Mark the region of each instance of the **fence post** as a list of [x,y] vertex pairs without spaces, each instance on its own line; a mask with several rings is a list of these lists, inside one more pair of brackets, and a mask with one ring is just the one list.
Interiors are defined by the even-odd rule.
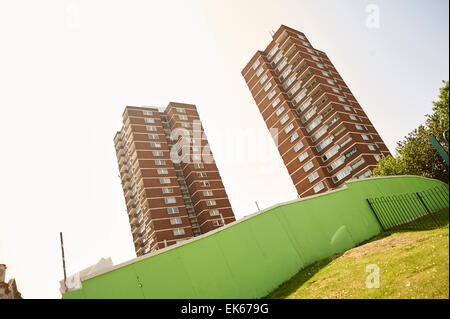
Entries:
[[434,217],[429,209],[418,192],[416,192],[416,194],[418,198],[421,203],[425,208],[427,213],[427,216],[428,214],[439,229],[440,227],[440,226],[438,222],[434,219]]
[[369,199],[366,199],[366,201],[367,201],[370,208],[374,215],[382,230],[383,231],[385,231],[385,229],[382,224],[375,211]]

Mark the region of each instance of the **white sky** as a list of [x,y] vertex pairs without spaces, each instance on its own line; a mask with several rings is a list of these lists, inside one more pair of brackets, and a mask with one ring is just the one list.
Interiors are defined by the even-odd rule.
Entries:
[[[143,1],[56,1],[0,1],[0,135],[1,147],[0,166],[2,170],[0,188],[0,263],[8,264],[7,278],[15,277],[24,298],[60,298],[58,282],[63,276],[58,231],[64,232],[67,272],[71,274],[95,263],[102,257],[111,257],[116,264],[135,257],[118,171],[113,141],[114,134],[121,127],[121,115],[126,105],[152,105],[164,107],[171,101],[196,104],[237,219],[256,211],[255,200],[261,208],[296,198],[295,189],[272,142],[266,152],[269,169],[250,161],[232,161],[220,155],[226,143],[219,133],[248,129],[264,133],[266,140],[271,138],[240,72],[255,52],[264,49],[271,40],[269,32],[284,24],[304,32],[314,47],[327,53],[391,150],[395,149],[395,143],[424,120],[424,114],[431,112],[431,101],[436,99],[442,79],[449,80],[448,0],[399,1],[321,0]],[[376,3],[380,10],[380,28],[366,28],[366,5]]]

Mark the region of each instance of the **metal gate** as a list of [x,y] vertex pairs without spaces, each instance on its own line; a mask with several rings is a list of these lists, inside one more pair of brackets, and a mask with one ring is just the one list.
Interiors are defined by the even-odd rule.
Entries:
[[449,207],[449,190],[447,185],[443,185],[419,192],[395,195],[373,198],[368,198],[367,201],[374,214],[383,230],[398,229],[410,230],[427,229],[444,226],[448,223],[449,217],[448,209]]

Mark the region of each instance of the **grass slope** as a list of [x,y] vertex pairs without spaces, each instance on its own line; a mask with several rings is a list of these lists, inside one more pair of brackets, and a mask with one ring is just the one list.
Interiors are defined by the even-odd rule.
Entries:
[[[402,298],[449,298],[449,230],[448,225],[438,229],[420,231],[402,232],[381,235],[367,243],[336,256],[322,260],[302,270],[265,298],[285,298],[289,299],[308,298]],[[366,279],[369,274],[366,270],[367,264],[376,264],[380,270],[380,288],[366,288]]]

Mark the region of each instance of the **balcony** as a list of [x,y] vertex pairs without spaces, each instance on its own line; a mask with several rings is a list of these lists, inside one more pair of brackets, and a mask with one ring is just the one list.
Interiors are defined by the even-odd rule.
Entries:
[[123,173],[128,171],[128,169],[126,165],[122,165],[120,168],[120,173]]
[[139,241],[141,236],[136,232],[132,233],[133,235],[133,241],[136,246]]
[[345,153],[345,157],[348,158],[349,158],[355,154],[358,150],[357,146],[353,146],[353,147],[349,152]]

